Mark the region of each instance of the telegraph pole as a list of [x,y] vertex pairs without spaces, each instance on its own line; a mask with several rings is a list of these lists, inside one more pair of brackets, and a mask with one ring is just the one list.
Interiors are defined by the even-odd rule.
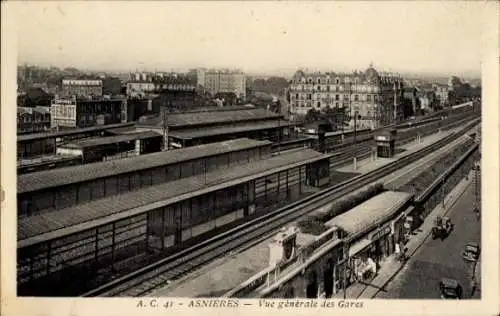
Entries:
[[166,151],[167,151],[169,146],[168,141],[168,123],[167,108],[165,104],[165,100],[164,98],[162,107],[163,109],[163,125],[162,123],[163,131],[163,150]]
[[[357,111],[355,111],[354,114],[354,150],[353,167],[355,171],[357,168],[357,146],[356,141],[357,127]],[[352,83],[353,82],[349,81],[349,109],[350,115],[352,112],[352,106],[351,102],[352,94]]]
[[358,113],[359,112],[355,111],[354,116],[354,161],[353,159],[354,170],[358,169],[357,168],[357,142],[356,138],[357,134],[357,119]]
[[278,118],[278,156],[280,153],[280,148],[281,134],[281,113],[279,113],[280,115]]

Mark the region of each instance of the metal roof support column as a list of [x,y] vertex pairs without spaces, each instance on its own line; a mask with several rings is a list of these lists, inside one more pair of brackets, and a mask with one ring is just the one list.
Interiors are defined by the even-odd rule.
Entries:
[[167,208],[163,207],[161,211],[162,215],[161,233],[161,250],[164,250],[165,246],[165,216],[166,210]]
[[115,251],[116,233],[116,222],[113,222],[112,225],[112,246],[111,250],[112,262],[111,268],[114,273],[115,269]]
[[286,172],[286,198],[289,198],[289,169],[287,169]]
[[302,166],[300,166],[298,167],[299,175],[299,196],[302,192],[302,174],[301,169],[302,171]]
[[264,194],[265,192],[265,200],[267,203],[267,176],[265,176],[264,179],[264,183],[265,189]]
[[52,248],[51,241],[49,241],[48,240],[47,245],[48,250],[47,248],[46,269],[46,275],[48,276],[50,273],[50,266],[51,252]]
[[95,247],[94,260],[96,264],[97,267],[98,259],[98,232],[99,228],[97,226],[95,229]]
[[278,198],[279,200],[280,190],[280,186],[281,178],[280,176],[281,172],[278,172],[277,177],[277,192]]
[[150,225],[151,215],[151,211],[148,211],[146,214],[146,230],[145,243],[146,253],[150,252],[149,251],[149,243]]

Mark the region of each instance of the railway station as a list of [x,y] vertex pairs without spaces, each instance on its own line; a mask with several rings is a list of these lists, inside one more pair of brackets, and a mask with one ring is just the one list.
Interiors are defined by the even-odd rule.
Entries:
[[[331,297],[341,291],[345,278],[348,282],[362,281],[369,273],[376,274],[381,262],[395,251],[395,245],[401,237],[400,231],[403,225],[401,214],[413,204],[413,195],[404,192],[386,191],[335,217],[326,223],[328,230],[318,236],[303,233],[296,229],[285,230],[267,241],[269,249],[269,266],[239,284],[232,284],[232,288],[223,297],[256,298],[263,297],[288,298],[292,297],[307,298]],[[177,296],[176,288],[166,296]],[[221,265],[220,269],[231,270],[226,267]],[[154,295],[163,295],[161,290]]]
[[[166,181],[165,176],[168,172],[167,159],[163,155],[161,171],[148,172],[149,177],[158,177],[164,181],[153,181],[141,188],[126,187],[123,191],[83,202],[63,205],[57,199],[55,204],[62,207],[56,211],[47,211],[18,218],[18,256],[20,291],[35,292],[49,283],[76,279],[91,282],[98,276],[106,275],[111,270],[122,269],[132,260],[178,247],[194,238],[202,238],[214,230],[249,216],[261,214],[269,206],[284,200],[296,200],[312,188],[328,183],[330,159],[334,155],[325,155],[310,149],[299,150],[272,157],[270,153],[270,142],[245,139],[225,142],[223,146],[215,144],[204,145],[158,154],[178,156],[177,169],[182,174],[184,169],[187,174]],[[106,187],[113,177],[115,186],[121,189],[122,174],[98,180]],[[187,161],[187,152],[198,155],[198,160]],[[235,150],[235,142],[246,142],[244,149]],[[207,172],[203,172],[203,160],[212,167]],[[199,152],[202,147],[210,147],[211,151]],[[62,184],[52,185],[52,190],[58,190]],[[94,178],[104,176],[94,170]],[[228,151],[228,143],[233,143],[232,151]],[[138,168],[142,164],[134,163],[133,167]],[[128,175],[126,183],[132,184]],[[97,164],[73,167],[73,169]],[[80,181],[80,187],[84,187],[84,181]],[[219,154],[225,147],[226,153]]]
[[108,130],[112,130],[116,128],[122,128],[128,126],[133,126],[133,123],[119,123],[117,124],[113,124],[97,126],[83,128],[79,128],[57,131],[59,132],[48,132],[18,135],[17,140],[17,154],[18,158],[24,158],[41,155],[54,154],[56,153],[56,145],[63,142],[92,137],[109,135]]
[[223,142],[197,146],[180,150],[161,152],[121,159],[37,172],[19,175],[17,182],[18,212],[19,217],[34,215],[38,213],[61,209],[151,186],[236,165],[243,162],[265,159],[271,156],[271,142],[246,139],[239,139]]
[[162,143],[162,136],[154,132],[144,132],[132,133],[113,136],[84,139],[73,141],[56,147],[56,154],[61,155],[66,155],[80,157],[82,164],[106,160],[128,157],[157,152],[161,151]]
[[227,110],[206,111],[179,113],[169,113],[165,115],[160,115],[143,121],[139,121],[135,127],[139,130],[153,130],[163,135],[163,130],[166,125],[168,128],[168,149],[183,148],[196,145],[227,140],[237,138],[244,136],[252,139],[277,141],[279,139],[284,140],[289,134],[290,122],[284,120],[282,115],[257,108],[237,109],[236,110],[228,108]]

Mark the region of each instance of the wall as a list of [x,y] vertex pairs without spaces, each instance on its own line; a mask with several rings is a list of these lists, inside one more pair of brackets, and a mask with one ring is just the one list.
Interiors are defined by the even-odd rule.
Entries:
[[56,128],[57,126],[72,127],[76,127],[77,125],[76,119],[77,119],[77,104],[73,102],[69,104],[63,104],[53,103],[51,106],[51,127]]

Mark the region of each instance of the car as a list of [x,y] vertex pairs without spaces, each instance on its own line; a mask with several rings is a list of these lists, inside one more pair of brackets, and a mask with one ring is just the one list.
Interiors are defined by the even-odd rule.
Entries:
[[453,229],[453,225],[450,219],[446,217],[437,217],[435,221],[434,227],[432,229],[432,238],[434,239],[438,238],[443,239],[447,237],[451,232]]
[[477,261],[479,258],[481,250],[479,244],[476,242],[472,242],[472,241],[467,243],[463,252],[462,251],[462,256],[465,260],[470,261]]
[[439,287],[442,300],[443,299],[461,299],[462,297],[462,287],[459,283],[459,282],[454,279],[446,278],[442,278],[440,282],[439,283]]

